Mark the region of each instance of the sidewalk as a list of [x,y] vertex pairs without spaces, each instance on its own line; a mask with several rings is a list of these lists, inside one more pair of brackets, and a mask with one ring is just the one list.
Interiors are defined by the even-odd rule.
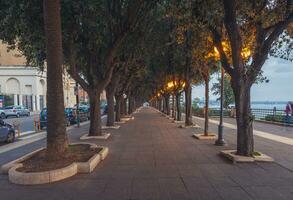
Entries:
[[[293,155],[292,157],[293,149],[293,137],[292,139],[293,131],[293,127],[285,127],[258,122],[254,122],[254,132],[255,150],[263,152],[268,155],[274,158],[277,163],[290,170],[293,171]],[[235,119],[225,118],[224,121],[224,137],[228,142],[230,148],[236,148],[235,144],[237,139],[236,134],[236,124]],[[210,121],[210,131],[217,134],[218,128],[218,119],[211,118]],[[198,124],[202,127],[204,126],[204,120],[201,118],[193,117],[194,122]]]
[[[109,147],[110,152],[106,160],[101,163],[91,174],[79,174],[70,179],[49,185],[29,186],[19,186],[8,183],[7,176],[0,176],[0,185],[1,199],[25,200],[44,199],[95,199],[136,200],[147,199],[152,200],[156,199],[160,200],[171,199],[177,200],[192,199],[229,200],[238,199],[249,200],[253,199],[257,200],[268,199],[276,200],[293,199],[293,173],[277,163],[240,164],[234,165],[218,156],[219,150],[235,146],[235,134],[225,134],[229,143],[229,147],[220,147],[214,146],[212,141],[198,141],[191,137],[196,129],[177,129],[178,124],[174,124],[151,109],[142,109],[141,113],[135,114],[135,120],[130,121],[117,130],[110,130],[112,137],[106,141],[90,141]],[[266,139],[258,138],[256,142],[258,147],[264,148],[268,145]],[[83,131],[70,134],[71,140],[76,141]],[[293,152],[288,148],[287,153]]]

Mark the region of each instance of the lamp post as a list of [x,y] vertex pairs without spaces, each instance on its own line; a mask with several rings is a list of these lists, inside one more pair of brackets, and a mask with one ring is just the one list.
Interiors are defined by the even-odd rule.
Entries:
[[221,67],[221,63],[219,60],[219,66],[221,70],[221,77],[220,94],[220,121],[218,127],[218,138],[215,142],[215,145],[219,146],[223,146],[227,145],[223,137],[223,110],[224,94],[224,70],[222,66]]

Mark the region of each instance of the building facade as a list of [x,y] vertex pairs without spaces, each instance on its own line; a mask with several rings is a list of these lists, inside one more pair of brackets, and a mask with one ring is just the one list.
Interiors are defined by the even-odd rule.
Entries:
[[35,68],[23,66],[10,66],[6,65],[4,66],[0,66],[0,94],[2,98],[2,102],[3,106],[14,105],[22,105],[26,107],[32,111],[36,111],[40,110],[45,107],[46,103],[46,78],[44,74],[40,72]]
[[[47,79],[46,75],[46,71],[39,71],[39,69],[35,67],[26,66],[26,60],[19,52],[15,50],[11,51],[7,51],[7,46],[0,41],[0,107],[8,106],[13,105],[22,105],[26,107],[32,111],[39,111],[46,106]],[[65,71],[63,77],[64,99],[64,103],[65,107],[73,107],[76,103],[76,94],[74,91],[76,83]],[[77,92],[78,93],[80,102],[85,103],[89,101],[87,93],[79,86]],[[101,99],[105,101],[106,99],[105,91],[101,94]]]

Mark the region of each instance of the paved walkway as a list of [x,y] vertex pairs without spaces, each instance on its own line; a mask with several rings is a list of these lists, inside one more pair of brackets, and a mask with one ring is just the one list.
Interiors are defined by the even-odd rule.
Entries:
[[[151,200],[156,199],[162,200],[173,199],[179,200],[190,199],[230,200],[237,199],[249,200],[253,199],[258,200],[271,200],[293,199],[293,172],[276,163],[242,164],[234,165],[218,156],[218,151],[226,147],[215,147],[212,141],[197,141],[190,136],[201,129],[177,129],[178,124],[174,124],[151,109],[142,109],[141,113],[135,114],[135,120],[130,121],[117,130],[111,130],[112,136],[109,140],[95,143],[108,146],[110,150],[108,157],[90,174],[81,174],[67,180],[48,185],[30,186],[21,186],[10,184],[5,176],[0,176],[0,199],[15,200],[19,199],[23,200],[46,199],[95,199],[136,200],[147,199]],[[229,148],[234,148],[235,134],[227,133],[226,137],[229,143]],[[266,139],[258,138],[256,142],[258,147],[266,148]],[[77,140],[83,131],[70,134],[71,140]]]

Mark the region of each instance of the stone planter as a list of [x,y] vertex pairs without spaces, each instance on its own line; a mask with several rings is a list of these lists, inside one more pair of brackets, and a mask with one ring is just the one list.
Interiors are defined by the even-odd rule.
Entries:
[[112,126],[102,126],[102,129],[118,129],[121,127],[119,125],[116,125]]
[[195,125],[187,126],[185,124],[183,125],[179,125],[178,128],[200,128],[200,126],[196,124]]
[[103,133],[103,135],[99,136],[90,136],[87,134],[84,135],[80,137],[80,140],[96,139],[99,140],[107,140],[110,136],[112,134],[108,133]]
[[122,116],[121,121],[125,121],[134,120],[134,119],[133,115],[132,117],[123,117]]
[[181,121],[173,120],[172,122],[177,124],[181,124],[185,123],[185,121]]
[[244,156],[236,155],[236,150],[222,150],[224,151],[220,151],[220,155],[221,155],[226,158],[230,160],[234,163],[241,162],[274,162],[274,159],[265,154],[258,152],[261,154],[259,155],[250,157],[248,156]]
[[[48,171],[40,172],[21,172],[16,170],[22,166],[21,162],[29,158],[38,152],[44,149],[44,148],[39,149],[24,156],[20,158],[10,162],[6,164],[1,167],[1,172],[8,174],[10,182],[17,184],[26,185],[33,185],[50,183],[62,180],[73,176],[78,173],[89,173],[93,171],[100,161],[104,160],[107,155],[109,151],[107,147],[99,147],[95,144],[91,144],[91,148],[102,148],[102,150],[96,154],[91,157],[87,162],[75,162],[65,167],[58,169]],[[81,144],[81,143],[76,143],[74,144]],[[88,143],[82,143],[83,145]]]
[[198,134],[193,134],[193,137],[199,140],[216,140],[217,138],[218,137],[214,134],[210,133],[209,132],[207,136],[205,135],[203,134],[205,133],[202,133]]

